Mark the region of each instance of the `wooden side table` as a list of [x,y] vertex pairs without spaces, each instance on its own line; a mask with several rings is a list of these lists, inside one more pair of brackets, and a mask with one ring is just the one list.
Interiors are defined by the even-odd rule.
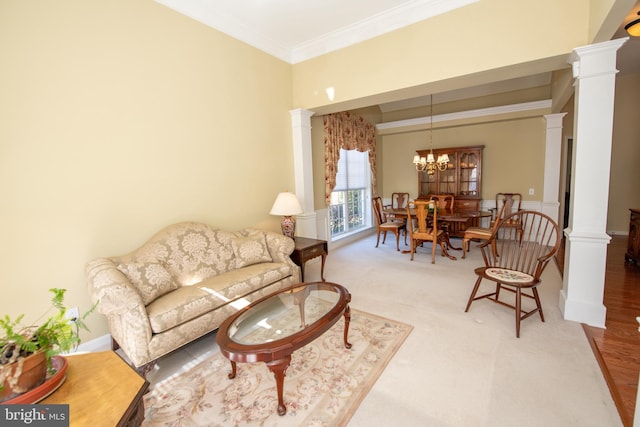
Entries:
[[69,404],[70,426],[93,426],[100,425],[123,426],[140,426],[144,418],[144,406],[142,397],[150,384],[134,370],[118,355],[112,351],[99,352],[73,355],[66,356],[68,361],[67,378],[61,387],[41,402],[41,404]]
[[325,282],[324,275],[324,269],[326,257],[328,253],[328,245],[327,241],[296,236],[294,239],[295,243],[295,247],[293,252],[290,257],[301,269],[301,281],[304,282],[304,270],[306,261],[319,256],[322,256],[321,270],[321,280]]

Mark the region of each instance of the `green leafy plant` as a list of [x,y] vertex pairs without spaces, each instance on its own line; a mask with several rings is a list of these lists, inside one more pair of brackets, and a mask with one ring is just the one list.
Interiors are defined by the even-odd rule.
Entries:
[[[81,341],[79,334],[80,329],[89,331],[84,321],[95,309],[96,305],[77,319],[69,319],[65,316],[68,310],[64,303],[64,295],[66,289],[53,288],[48,290],[54,294],[51,300],[52,307],[45,313],[32,326],[22,326],[23,314],[12,320],[7,314],[0,319],[0,341],[0,366],[12,363],[22,357],[26,357],[40,350],[45,351],[48,368],[52,368],[51,357],[58,354],[68,352],[78,346]],[[38,325],[39,320],[45,317],[53,309],[53,314]]]

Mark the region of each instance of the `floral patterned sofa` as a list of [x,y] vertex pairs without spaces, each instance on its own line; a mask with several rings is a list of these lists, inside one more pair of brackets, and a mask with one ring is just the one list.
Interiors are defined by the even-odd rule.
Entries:
[[248,304],[266,295],[299,282],[300,270],[289,257],[294,247],[293,240],[280,234],[254,229],[247,229],[237,232],[224,231],[201,223],[187,222],[168,226],[155,235],[141,247],[126,255],[92,260],[85,266],[90,296],[93,302],[99,301],[96,309],[107,317],[109,330],[113,339],[122,349],[134,365],[144,372],[158,358],[218,328],[226,318]]

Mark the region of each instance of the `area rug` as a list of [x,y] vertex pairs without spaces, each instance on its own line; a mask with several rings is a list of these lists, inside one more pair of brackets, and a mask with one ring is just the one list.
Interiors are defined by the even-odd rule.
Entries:
[[346,424],[384,369],[411,331],[413,326],[352,309],[349,336],[352,349],[345,349],[343,341],[344,319],[340,320],[327,332],[311,343],[293,353],[291,364],[287,370],[284,385],[284,402],[288,411],[283,417],[277,414],[277,399],[275,379],[264,363],[239,363],[236,379],[227,379],[231,364],[219,352],[179,376],[156,385],[153,391],[144,396],[145,418],[143,426],[309,426],[342,426]]

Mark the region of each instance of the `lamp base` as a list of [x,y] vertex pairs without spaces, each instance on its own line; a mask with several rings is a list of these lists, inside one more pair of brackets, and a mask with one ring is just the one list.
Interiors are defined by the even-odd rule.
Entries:
[[281,225],[282,232],[284,235],[293,239],[295,234],[296,221],[294,217],[290,216],[284,216],[282,220]]

